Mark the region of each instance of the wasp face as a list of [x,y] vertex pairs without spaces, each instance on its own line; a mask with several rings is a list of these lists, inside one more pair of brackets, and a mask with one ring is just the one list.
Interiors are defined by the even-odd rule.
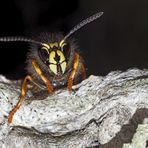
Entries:
[[56,75],[58,76],[64,74],[66,70],[68,58],[67,56],[68,48],[68,44],[63,40],[60,42],[47,43],[43,43],[41,49],[39,51],[39,55],[43,62],[48,66],[50,71],[51,71]]

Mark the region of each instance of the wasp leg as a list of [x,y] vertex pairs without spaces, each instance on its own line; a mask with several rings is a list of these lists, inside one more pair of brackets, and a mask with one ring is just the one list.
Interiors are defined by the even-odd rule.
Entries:
[[13,108],[8,117],[8,123],[10,124],[12,121],[14,115],[20,107],[21,106],[23,101],[24,101],[27,89],[27,81],[30,80],[28,81],[33,81],[33,80],[31,76],[26,76],[24,80],[23,81],[21,89],[20,99],[19,100],[15,107]]
[[32,60],[32,64],[38,74],[43,81],[46,85],[49,93],[52,93],[53,92],[53,88],[52,85],[48,79],[46,78],[38,65],[35,60]]
[[79,55],[80,54],[76,53],[74,59],[73,69],[71,73],[69,78],[67,87],[69,91],[72,91],[73,82],[76,72],[76,71],[78,67],[79,59]]
[[[27,89],[27,82],[28,80],[32,82],[34,83],[32,84],[36,84],[33,80],[31,76],[26,76],[22,84],[20,98],[18,102],[11,112],[10,113],[8,117],[8,123],[10,124],[12,121],[14,115],[20,107],[21,106],[23,101],[24,101]],[[34,59],[32,62],[33,66],[38,74],[46,85],[48,89],[49,94],[50,93],[53,92],[53,88],[50,82],[43,74],[41,70],[35,61]]]

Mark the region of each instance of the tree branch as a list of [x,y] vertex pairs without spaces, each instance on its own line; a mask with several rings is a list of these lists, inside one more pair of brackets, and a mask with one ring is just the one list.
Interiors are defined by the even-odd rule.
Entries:
[[[146,126],[148,131],[147,121],[146,118],[148,118],[148,70],[131,69],[125,72],[116,71],[109,73],[106,77],[92,76],[72,88],[76,91],[71,94],[65,89],[57,91],[43,100],[32,100],[26,99],[22,106],[14,116],[11,126],[7,124],[7,118],[9,113],[17,102],[20,91],[20,81],[18,82],[9,81],[4,77],[0,75],[0,124],[1,122],[0,131],[0,145],[8,147],[25,147],[30,148],[59,147],[63,148],[64,147],[86,147],[99,146],[99,148],[108,148],[106,147],[118,148],[122,147],[127,148],[133,138],[139,124]],[[29,91],[26,98],[31,98],[35,97]],[[148,138],[145,138],[144,143],[145,148]],[[144,136],[148,136],[145,132]],[[142,144],[142,141],[138,142]]]

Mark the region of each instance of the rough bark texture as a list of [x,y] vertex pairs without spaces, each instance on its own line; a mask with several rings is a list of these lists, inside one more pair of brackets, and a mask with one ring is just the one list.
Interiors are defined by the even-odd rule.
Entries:
[[100,148],[135,148],[139,144],[141,148],[146,148],[148,145],[148,70],[131,69],[125,72],[116,71],[109,73],[106,77],[91,76],[78,85],[73,87],[74,91],[70,94],[67,90],[60,90],[49,96],[43,100],[35,100],[31,101],[27,98],[33,98],[32,93],[28,92],[26,99],[19,111],[15,114],[11,125],[7,125],[7,116],[17,102],[20,91],[20,83],[7,80],[4,76],[0,76],[0,143],[1,147],[14,148],[44,148],[49,147],[68,148],[72,147],[77,148],[94,147],[96,146]]

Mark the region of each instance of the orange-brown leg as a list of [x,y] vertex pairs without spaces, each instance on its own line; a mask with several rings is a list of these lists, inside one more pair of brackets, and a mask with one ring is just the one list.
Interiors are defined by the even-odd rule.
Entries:
[[52,85],[48,79],[46,78],[38,65],[35,60],[32,60],[32,64],[38,74],[46,85],[49,93],[52,93],[53,92],[53,88]]
[[21,106],[23,101],[24,101],[27,89],[27,81],[33,81],[32,77],[30,76],[26,76],[24,80],[23,81],[21,91],[20,98],[18,102],[11,112],[10,113],[8,117],[8,123],[10,124],[12,121],[14,115],[20,107]]
[[[21,106],[23,101],[24,101],[27,90],[27,82],[28,80],[34,83],[35,84],[33,81],[32,77],[30,76],[26,76],[22,84],[20,98],[18,102],[11,112],[10,113],[8,117],[8,123],[10,124],[12,121],[14,115],[20,107]],[[48,91],[49,93],[53,92],[53,88],[50,82],[43,74],[41,70],[35,61],[34,59],[32,62],[32,64],[38,74],[46,85],[48,89]]]
[[79,59],[79,55],[80,54],[76,53],[75,54],[74,60],[73,69],[71,73],[68,81],[68,86],[67,87],[70,92],[72,91],[73,82],[76,71],[78,67]]

